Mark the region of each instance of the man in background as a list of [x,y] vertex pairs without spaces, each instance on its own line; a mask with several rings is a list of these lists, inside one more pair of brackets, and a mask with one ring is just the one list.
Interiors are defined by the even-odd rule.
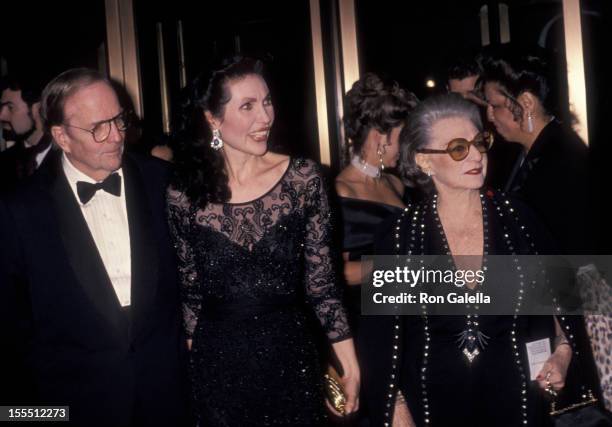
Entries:
[[0,121],[4,140],[15,142],[11,147],[0,153],[0,191],[13,188],[20,181],[34,173],[49,157],[52,147],[50,135],[45,135],[42,126],[40,115],[40,99],[42,88],[42,83],[25,77],[4,77],[0,83]]

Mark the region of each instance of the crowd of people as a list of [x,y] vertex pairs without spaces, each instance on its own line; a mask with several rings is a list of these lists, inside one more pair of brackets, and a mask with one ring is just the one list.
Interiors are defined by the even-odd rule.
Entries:
[[[4,343],[0,363],[0,405],[69,405],[72,424],[86,426],[323,426],[336,423],[355,426],[548,426],[580,411],[582,425],[612,425],[611,312],[593,319],[575,315],[468,315],[363,316],[360,293],[368,270],[362,255],[450,255],[460,269],[464,254],[484,265],[487,255],[596,254],[587,147],[574,132],[545,62],[537,57],[504,53],[456,63],[449,71],[448,93],[421,100],[388,77],[366,72],[346,94],[344,125],[348,149],[346,165],[330,185],[320,166],[311,159],[290,157],[268,149],[275,113],[263,62],[246,56],[231,56],[193,80],[183,94],[171,146],[152,152],[171,161],[130,152],[124,143],[133,118],[107,77],[91,69],[70,69],[38,89],[14,78],[2,79],[0,113],[5,138],[15,143],[0,154],[0,337]],[[546,339],[552,351],[536,373],[530,372],[527,345]],[[506,286],[521,306],[523,276],[518,272],[489,286]],[[340,392],[340,404],[325,393],[330,371]],[[550,414],[551,401],[571,410],[557,417]],[[588,282],[607,287],[602,277]]]

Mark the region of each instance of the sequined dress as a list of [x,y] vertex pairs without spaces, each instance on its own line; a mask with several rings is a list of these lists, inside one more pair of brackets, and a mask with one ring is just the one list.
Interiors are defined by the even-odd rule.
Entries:
[[322,379],[315,342],[318,331],[308,319],[308,311],[315,313],[330,341],[338,342],[351,336],[336,284],[329,243],[330,235],[329,204],[318,166],[310,160],[292,159],[284,175],[270,191],[253,201],[237,204],[208,204],[205,209],[195,209],[181,192],[170,190],[168,196],[170,221],[179,257],[185,326],[187,333],[193,340],[190,362],[194,407],[200,426],[325,425],[325,408],[321,385]]

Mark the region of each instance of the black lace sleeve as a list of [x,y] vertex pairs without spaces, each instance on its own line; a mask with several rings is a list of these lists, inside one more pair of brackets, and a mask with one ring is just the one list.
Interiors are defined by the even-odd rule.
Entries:
[[198,318],[201,305],[202,295],[200,291],[194,251],[188,239],[190,224],[190,204],[184,194],[173,189],[169,189],[167,193],[167,197],[169,224],[171,234],[177,256],[180,284],[184,327],[188,339],[192,337]]
[[306,201],[305,205],[306,221],[305,254],[306,268],[305,267],[306,293],[309,302],[313,307],[330,341],[334,343],[351,337],[345,310],[341,301],[341,292],[337,284],[330,243],[332,238],[330,211],[329,202],[323,178],[317,165],[311,161],[304,161],[298,171],[306,178],[305,193]]

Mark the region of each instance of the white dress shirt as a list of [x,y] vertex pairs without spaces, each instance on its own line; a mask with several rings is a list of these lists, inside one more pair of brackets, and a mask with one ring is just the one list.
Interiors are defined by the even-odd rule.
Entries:
[[39,168],[41,164],[46,156],[50,151],[52,147],[53,143],[51,143],[46,149],[36,155],[35,159],[36,163],[36,168]]
[[77,181],[83,181],[91,183],[97,182],[74,167],[64,153],[62,159],[62,167],[93,238],[121,306],[129,306],[131,302],[131,261],[129,229],[125,193],[125,186],[121,168],[116,171],[121,177],[121,196],[115,196],[102,190],[97,191],[90,201],[85,204],[80,203],[77,191]]

